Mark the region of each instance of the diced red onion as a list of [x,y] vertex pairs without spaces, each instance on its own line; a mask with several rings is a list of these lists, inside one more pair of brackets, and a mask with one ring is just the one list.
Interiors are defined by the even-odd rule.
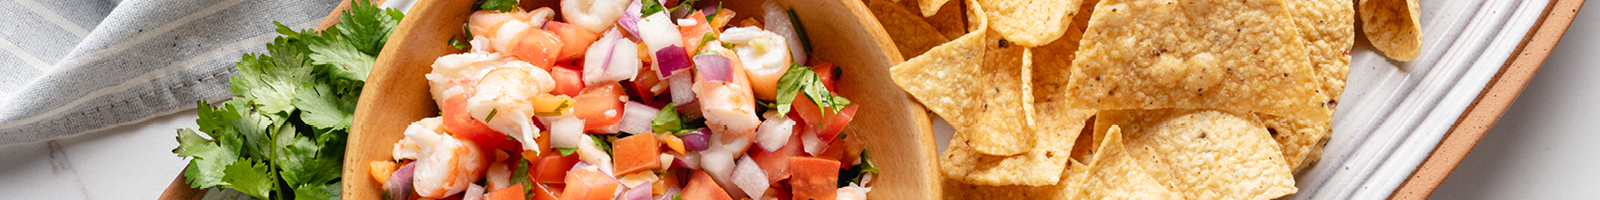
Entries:
[[680,108],[693,102],[697,99],[693,90],[693,81],[692,74],[688,73],[681,73],[667,78],[668,79],[672,101],[673,104],[678,105]]
[[763,170],[753,161],[748,154],[743,155],[734,168],[732,176],[732,182],[745,193],[752,197],[759,197],[763,195],[766,190],[770,185],[767,176]]
[[409,199],[409,197],[413,192],[413,177],[415,169],[415,162],[411,162],[397,169],[383,185],[388,194],[389,199]]
[[653,188],[653,181],[649,181],[641,184],[637,187],[631,188],[626,191],[623,196],[622,200],[651,200],[651,196]]
[[614,29],[604,33],[602,37],[593,43],[586,49],[585,57],[583,61],[583,79],[585,84],[592,85],[599,81],[605,74],[612,58],[612,53],[616,43],[622,36]]
[[582,138],[584,125],[584,120],[574,117],[568,116],[564,116],[556,119],[550,123],[550,145],[554,148],[575,148],[579,147]]
[[673,197],[678,195],[681,191],[681,187],[675,185],[666,189],[664,193],[657,195],[652,199],[655,200],[673,200]]
[[658,66],[657,71],[659,77],[664,78],[672,76],[674,74],[683,73],[699,62],[691,62],[690,58],[687,54],[685,49],[678,45],[671,45],[655,51],[654,65]]
[[659,109],[634,101],[629,101],[625,103],[623,115],[618,124],[620,131],[637,134],[651,133],[653,132],[652,121],[659,112]]
[[[638,22],[638,28],[641,35],[637,35],[652,57],[652,68],[658,72],[658,78],[664,79],[672,74],[676,69],[690,67],[687,54],[682,48],[684,44],[677,25],[674,25],[671,18],[664,12],[658,12],[644,18]],[[683,58],[662,58],[662,50],[671,46],[677,46],[680,48],[676,51],[676,55],[680,55]],[[677,63],[663,61],[672,61],[674,59],[683,59]],[[668,66],[671,65],[681,64],[684,66]]]
[[784,37],[793,61],[801,65],[806,65],[807,55],[794,26],[785,9],[775,1],[768,1],[762,5],[764,15],[763,28]]
[[791,118],[786,117],[768,116],[767,120],[761,123],[756,132],[756,143],[766,152],[772,152],[781,148],[787,144],[790,137],[794,132],[794,128],[797,123]]
[[634,0],[624,11],[624,13],[618,22],[618,25],[622,27],[622,29],[628,31],[632,35],[637,36],[639,35],[638,26],[638,22],[641,21],[642,17],[641,11],[642,7],[642,2],[638,0]]
[[700,76],[709,81],[719,81],[728,82],[732,77],[731,59],[718,54],[700,54],[693,57],[695,67],[696,66]]
[[689,152],[684,155],[677,158],[674,162],[675,167],[690,169],[700,169],[700,162],[701,160],[699,152]]
[[731,176],[735,165],[735,161],[733,155],[728,152],[724,152],[718,148],[714,148],[713,150],[701,152],[701,169],[707,173],[714,180],[731,196],[735,198],[744,197],[744,192],[736,187],[731,180]]
[[687,133],[679,136],[683,141],[685,149],[691,151],[703,151],[709,149],[709,143],[710,138],[709,131],[703,128],[693,132]]
[[631,40],[624,38],[619,38],[615,44],[606,74],[610,76],[608,80],[619,80],[630,79],[636,76],[639,70],[642,66],[642,62],[638,56],[637,45]]
[[604,37],[600,38],[586,50],[583,73],[583,81],[588,85],[594,85],[605,82],[613,82],[632,78],[637,74],[642,64],[638,57],[637,45],[620,34],[615,29],[605,32]]

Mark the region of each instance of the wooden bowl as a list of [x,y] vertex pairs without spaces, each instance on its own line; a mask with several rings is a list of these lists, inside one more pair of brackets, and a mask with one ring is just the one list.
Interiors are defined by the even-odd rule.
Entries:
[[[936,148],[926,112],[910,96],[891,81],[888,69],[903,60],[880,25],[860,0],[779,0],[784,5],[794,9],[810,38],[814,48],[811,56],[835,63],[843,70],[840,92],[862,106],[849,129],[865,141],[882,173],[874,177],[868,199],[935,199],[939,194]],[[392,145],[403,137],[402,132],[409,123],[428,117],[436,116],[439,111],[430,96],[428,83],[423,76],[431,70],[431,64],[440,56],[463,52],[446,44],[451,38],[463,36],[461,25],[467,22],[473,1],[419,1],[410,11],[390,38],[372,70],[359,102],[344,161],[342,195],[343,199],[381,199],[381,185],[369,173],[369,162],[391,159]],[[760,12],[760,0],[727,1],[725,6],[740,14],[735,20]],[[558,0],[524,1],[522,8],[557,7]]]

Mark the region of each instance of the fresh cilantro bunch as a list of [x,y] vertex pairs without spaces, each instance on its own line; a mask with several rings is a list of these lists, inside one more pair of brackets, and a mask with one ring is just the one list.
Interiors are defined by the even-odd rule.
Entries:
[[218,105],[209,105],[203,100],[199,102],[197,123],[200,130],[179,129],[177,139],[180,145],[172,151],[180,157],[192,158],[184,173],[190,186],[196,188],[220,187],[233,189],[260,199],[337,199],[340,194],[340,181],[345,144],[356,104],[366,78],[380,50],[403,16],[399,10],[379,8],[370,2],[362,0],[340,15],[341,23],[322,31],[295,31],[275,21],[277,32],[284,34],[267,45],[268,54],[246,54],[236,66],[241,76],[231,77],[231,92],[239,96]]

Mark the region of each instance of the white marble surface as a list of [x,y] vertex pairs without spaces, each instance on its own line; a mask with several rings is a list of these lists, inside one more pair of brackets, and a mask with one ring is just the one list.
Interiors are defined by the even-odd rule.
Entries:
[[175,130],[179,128],[196,128],[194,111],[189,110],[135,124],[119,126],[96,132],[32,143],[0,146],[0,199],[156,199],[188,163],[170,151],[177,145]]

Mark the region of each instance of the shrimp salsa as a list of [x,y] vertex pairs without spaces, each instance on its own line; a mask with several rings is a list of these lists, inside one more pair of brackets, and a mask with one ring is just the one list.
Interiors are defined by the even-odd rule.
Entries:
[[373,177],[383,184],[389,199],[550,199],[571,200],[864,199],[873,175],[878,172],[860,141],[845,130],[860,106],[835,92],[841,71],[831,63],[808,58],[804,30],[792,11],[772,2],[764,3],[758,17],[742,17],[720,4],[647,0],[562,0],[559,8],[521,9],[515,0],[480,0],[464,28],[469,38],[449,41],[466,52],[439,57],[425,76],[442,115],[410,123],[393,149],[393,160],[371,162]]

